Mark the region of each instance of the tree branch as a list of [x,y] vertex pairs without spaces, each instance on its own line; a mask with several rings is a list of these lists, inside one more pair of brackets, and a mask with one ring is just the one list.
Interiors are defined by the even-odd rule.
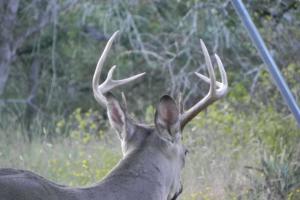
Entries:
[[69,1],[64,5],[60,7],[56,1],[57,0],[53,0],[47,4],[53,4],[50,9],[45,12],[41,17],[40,15],[40,20],[35,24],[30,27],[20,35],[18,36],[15,42],[14,47],[15,50],[19,48],[24,42],[26,39],[34,34],[35,34],[52,22],[53,18],[53,9],[57,9],[57,14],[60,13],[67,11],[79,1],[77,0],[71,0]]

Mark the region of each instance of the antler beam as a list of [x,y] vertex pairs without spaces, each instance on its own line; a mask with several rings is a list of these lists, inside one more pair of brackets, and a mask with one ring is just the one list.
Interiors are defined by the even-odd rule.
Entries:
[[182,113],[181,120],[181,129],[200,112],[208,106],[217,100],[225,96],[228,90],[228,84],[226,72],[222,63],[221,60],[217,54],[215,54],[215,56],[220,73],[221,77],[221,82],[216,81],[215,73],[214,72],[213,67],[209,54],[205,45],[203,41],[201,39],[200,41],[201,47],[204,54],[206,64],[208,69],[209,77],[209,78],[199,73],[195,72],[196,75],[201,79],[210,84],[210,88],[208,94],[202,99],[197,103],[185,112]]
[[98,85],[99,83],[100,75],[105,61],[112,44],[118,34],[119,31],[116,31],[111,37],[107,43],[103,51],[102,55],[101,55],[97,64],[95,72],[93,77],[92,86],[94,95],[97,102],[103,106],[106,107],[107,103],[105,96],[105,92],[106,93],[117,87],[124,85],[137,79],[145,75],[145,72],[132,76],[131,77],[119,80],[113,80],[112,77],[116,66],[114,65],[109,71],[106,79],[102,84]]

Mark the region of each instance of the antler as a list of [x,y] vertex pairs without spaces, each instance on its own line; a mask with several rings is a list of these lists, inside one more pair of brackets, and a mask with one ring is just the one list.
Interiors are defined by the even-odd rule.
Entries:
[[131,77],[119,80],[113,80],[112,77],[116,66],[114,65],[109,71],[106,79],[102,84],[98,85],[99,83],[100,75],[105,61],[112,44],[116,37],[119,31],[116,31],[111,37],[107,43],[103,51],[102,55],[101,55],[97,64],[95,72],[93,78],[92,84],[94,96],[97,102],[103,106],[106,107],[107,103],[105,96],[105,94],[115,88],[133,81],[145,75],[145,72],[132,76]]
[[210,84],[210,88],[208,94],[202,99],[188,110],[186,112],[182,113],[181,120],[181,129],[183,129],[186,124],[191,120],[201,111],[217,100],[221,98],[227,94],[228,88],[227,76],[223,65],[218,55],[216,53],[215,55],[220,73],[221,77],[221,82],[216,81],[216,79],[211,60],[206,47],[203,41],[201,39],[200,41],[202,50],[204,54],[206,63],[208,70],[209,74],[209,78],[199,73],[195,72],[196,75],[201,79]]

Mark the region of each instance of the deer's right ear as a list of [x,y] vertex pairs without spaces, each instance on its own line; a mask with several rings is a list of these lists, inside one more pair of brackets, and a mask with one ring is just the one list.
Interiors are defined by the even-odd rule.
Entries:
[[168,140],[173,141],[180,136],[180,114],[176,104],[172,97],[168,96],[169,95],[164,95],[160,100],[159,104],[158,104],[155,116],[155,125],[157,129],[160,136],[161,137]]
[[105,95],[107,102],[107,112],[109,120],[111,125],[117,132],[121,140],[125,140],[127,137],[131,135],[129,127],[130,125],[127,118],[126,113],[122,107],[112,94],[109,92]]

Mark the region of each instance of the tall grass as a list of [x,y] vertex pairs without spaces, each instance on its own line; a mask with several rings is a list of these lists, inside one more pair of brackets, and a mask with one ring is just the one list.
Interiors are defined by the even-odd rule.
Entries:
[[[286,199],[293,200],[300,199],[300,148],[299,143],[300,132],[292,118],[287,117],[283,118],[280,114],[268,110],[254,115],[246,115],[242,113],[232,113],[229,107],[218,108],[212,105],[209,112],[199,115],[184,131],[184,142],[190,152],[187,158],[186,165],[183,172],[184,191],[180,198],[184,200],[261,199]],[[100,120],[94,117],[100,113],[91,110],[84,112],[78,109],[67,119],[57,120],[54,137],[47,137],[42,134],[29,142],[22,136],[21,128],[9,126],[0,129],[0,167],[12,167],[32,170],[44,176],[53,181],[72,186],[84,186],[99,181],[108,173],[121,157],[120,145],[115,133],[109,130],[105,131],[96,124]],[[146,118],[152,118],[153,113],[147,112]],[[36,132],[43,131],[37,127]]]

